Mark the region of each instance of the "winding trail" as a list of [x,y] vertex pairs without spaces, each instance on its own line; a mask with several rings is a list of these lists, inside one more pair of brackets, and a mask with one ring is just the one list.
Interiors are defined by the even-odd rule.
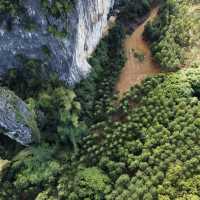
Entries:
[[[116,86],[116,90],[118,91],[120,96],[129,90],[129,88],[139,83],[149,75],[153,75],[159,73],[160,73],[160,69],[153,59],[151,53],[148,43],[144,40],[142,35],[144,31],[145,25],[146,25],[148,21],[153,20],[157,15],[160,7],[156,7],[151,10],[151,11],[148,18],[141,25],[136,28],[132,35],[128,37],[125,41],[124,45],[127,61],[120,75],[119,80]],[[139,52],[143,54],[144,56],[144,60],[140,62],[138,58],[134,56],[134,52]]]

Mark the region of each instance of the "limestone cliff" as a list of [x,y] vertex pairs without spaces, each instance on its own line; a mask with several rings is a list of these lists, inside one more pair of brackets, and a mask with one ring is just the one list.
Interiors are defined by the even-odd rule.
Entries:
[[[12,21],[12,27],[10,30],[6,30],[5,20],[0,22],[0,74],[1,74],[11,67],[17,67],[19,64],[17,58],[17,54],[22,54],[30,58],[37,58],[43,60],[49,64],[54,71],[58,72],[60,78],[69,84],[73,84],[78,81],[88,73],[90,69],[90,66],[87,61],[87,57],[92,53],[101,38],[107,23],[108,14],[115,1],[113,0],[74,0],[73,7],[68,13],[63,13],[59,18],[51,15],[45,10],[41,4],[41,0],[19,0],[23,7],[23,12],[15,17]],[[67,28],[67,34],[57,34],[55,29],[62,30]],[[30,21],[23,23],[24,18]],[[45,0],[51,4],[53,0]],[[3,18],[10,20],[10,16]],[[11,24],[10,21],[7,26]]]

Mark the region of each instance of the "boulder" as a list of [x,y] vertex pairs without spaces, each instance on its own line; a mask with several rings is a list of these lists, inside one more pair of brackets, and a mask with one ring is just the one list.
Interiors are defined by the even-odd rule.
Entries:
[[3,134],[20,143],[26,146],[35,141],[38,141],[40,137],[39,131],[37,127],[37,123],[36,122],[34,113],[31,111],[26,103],[18,97],[11,91],[4,88],[0,87],[0,134]]

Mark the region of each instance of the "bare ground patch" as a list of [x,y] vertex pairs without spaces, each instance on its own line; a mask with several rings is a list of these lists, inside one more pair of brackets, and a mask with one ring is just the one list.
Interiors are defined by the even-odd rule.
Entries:
[[[119,92],[120,96],[129,90],[129,88],[139,83],[147,77],[147,76],[152,75],[159,73],[160,73],[160,69],[158,65],[153,59],[148,43],[144,40],[142,35],[144,31],[145,26],[148,21],[153,20],[157,15],[160,7],[156,7],[151,10],[149,17],[142,24],[138,26],[132,34],[131,36],[127,37],[124,43],[125,52],[127,59],[127,61],[122,71],[118,82],[116,86],[116,90]],[[142,60],[138,58],[137,54],[140,54],[143,58]]]

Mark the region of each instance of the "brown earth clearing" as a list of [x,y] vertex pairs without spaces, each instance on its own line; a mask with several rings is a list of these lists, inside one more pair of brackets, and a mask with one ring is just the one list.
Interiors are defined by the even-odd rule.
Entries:
[[150,48],[148,44],[143,38],[143,34],[145,26],[146,25],[148,21],[153,20],[157,15],[160,7],[156,7],[151,10],[151,11],[148,18],[140,25],[139,25],[131,35],[127,37],[124,43],[124,47],[127,60],[125,65],[120,75],[119,80],[116,86],[116,90],[119,92],[120,96],[129,90],[129,88],[139,83],[147,77],[147,76],[152,75],[159,73],[160,73],[160,69],[153,59]]

